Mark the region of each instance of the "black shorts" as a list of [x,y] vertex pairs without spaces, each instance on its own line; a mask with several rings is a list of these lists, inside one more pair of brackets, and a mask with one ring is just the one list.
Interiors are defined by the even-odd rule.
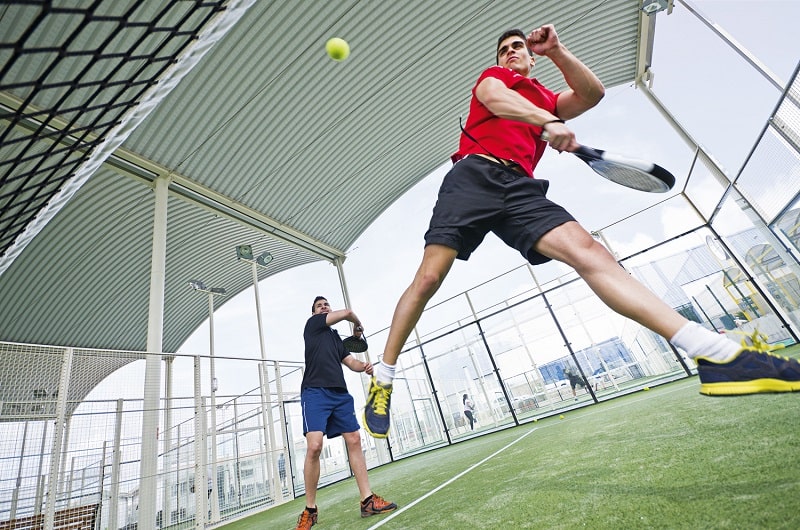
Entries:
[[493,232],[508,245],[518,250],[528,262],[535,265],[549,261],[549,258],[533,250],[533,246],[544,234],[563,223],[576,220],[564,208],[552,202],[545,197],[549,185],[549,181],[531,178],[497,162],[473,155],[458,161],[444,178],[432,216],[429,228],[425,235],[426,245],[439,244],[458,250],[458,259],[467,260],[489,231]]
[[572,390],[576,390],[576,386],[580,385],[583,388],[587,387],[586,386],[585,382],[580,377],[576,376],[570,376],[569,379]]

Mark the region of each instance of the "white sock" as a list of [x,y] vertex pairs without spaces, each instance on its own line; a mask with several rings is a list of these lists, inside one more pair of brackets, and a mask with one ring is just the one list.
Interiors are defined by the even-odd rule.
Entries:
[[383,385],[392,384],[393,380],[395,376],[396,365],[389,365],[382,361],[375,369],[374,374],[377,382]]
[[741,348],[739,344],[729,339],[725,335],[712,332],[695,322],[690,321],[681,328],[672,338],[669,342],[676,347],[684,350],[691,359],[700,357],[719,362],[726,362],[735,356]]

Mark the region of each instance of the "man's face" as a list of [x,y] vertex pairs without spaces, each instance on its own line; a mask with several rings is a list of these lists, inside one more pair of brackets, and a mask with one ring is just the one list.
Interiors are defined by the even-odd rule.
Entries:
[[511,69],[522,75],[527,76],[532,68],[535,60],[529,53],[525,40],[520,37],[515,35],[503,40],[498,48],[497,55],[498,65]]
[[329,302],[324,299],[320,299],[314,303],[314,310],[313,314],[327,313],[331,312],[331,308]]

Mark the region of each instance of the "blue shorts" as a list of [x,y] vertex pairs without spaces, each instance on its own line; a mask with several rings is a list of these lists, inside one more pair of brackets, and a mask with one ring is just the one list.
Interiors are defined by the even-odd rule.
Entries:
[[534,244],[547,232],[564,223],[576,220],[565,209],[546,198],[549,181],[531,178],[497,162],[471,155],[457,162],[444,178],[425,239],[426,245],[439,244],[458,250],[458,259],[467,260],[490,230],[509,246],[519,251],[526,260],[533,265],[548,262],[549,258],[533,250]]
[[326,435],[328,439],[334,438],[344,433],[359,431],[360,426],[356,418],[353,397],[345,390],[315,387],[303,389],[301,393],[301,403],[303,419],[303,432],[304,436],[309,432],[319,431]]

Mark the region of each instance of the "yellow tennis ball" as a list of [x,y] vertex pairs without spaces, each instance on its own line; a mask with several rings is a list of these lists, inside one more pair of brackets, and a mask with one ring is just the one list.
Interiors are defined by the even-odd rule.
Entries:
[[326,51],[330,58],[336,61],[343,61],[348,58],[350,51],[349,44],[343,39],[335,37],[328,40],[325,45]]
[[562,413],[559,417],[560,419],[564,419],[565,417]]

